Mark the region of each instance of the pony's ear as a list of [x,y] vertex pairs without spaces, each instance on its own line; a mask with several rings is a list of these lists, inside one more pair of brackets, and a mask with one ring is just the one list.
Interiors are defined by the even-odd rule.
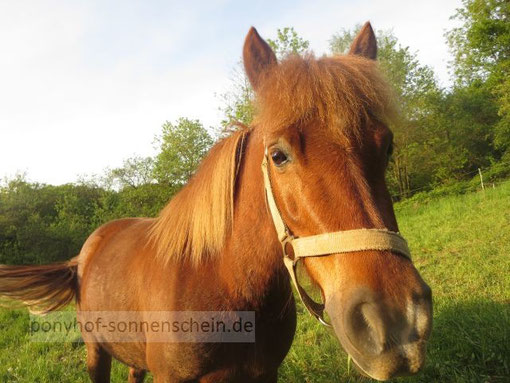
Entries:
[[271,68],[277,64],[277,60],[275,55],[271,48],[260,36],[254,27],[251,27],[246,37],[243,50],[243,59],[245,71],[252,86],[257,91],[261,79]]
[[366,22],[363,26],[358,34],[352,43],[349,52],[349,54],[357,55],[365,57],[369,59],[375,60],[377,56],[377,43],[375,35],[370,22]]

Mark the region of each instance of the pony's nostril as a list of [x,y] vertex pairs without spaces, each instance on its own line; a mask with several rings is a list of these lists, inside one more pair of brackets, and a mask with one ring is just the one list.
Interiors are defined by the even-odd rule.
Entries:
[[371,335],[377,346],[377,352],[379,353],[383,351],[386,341],[386,331],[380,311],[375,304],[364,304],[361,308],[364,317],[367,324],[371,330]]
[[384,325],[376,305],[372,303],[362,303],[355,306],[347,319],[348,325],[352,332],[351,341],[353,344],[361,353],[366,354],[378,355],[384,351],[385,341],[386,335],[385,337]]
[[432,292],[430,288],[427,284],[423,283],[420,287],[422,288],[412,294],[412,300],[414,304],[419,305],[420,305],[433,302],[432,301]]

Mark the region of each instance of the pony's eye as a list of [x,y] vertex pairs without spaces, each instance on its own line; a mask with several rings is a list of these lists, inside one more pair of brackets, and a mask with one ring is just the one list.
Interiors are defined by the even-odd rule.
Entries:
[[271,156],[273,163],[277,166],[281,166],[287,162],[288,160],[288,158],[286,154],[282,151],[278,149],[276,149],[271,152]]

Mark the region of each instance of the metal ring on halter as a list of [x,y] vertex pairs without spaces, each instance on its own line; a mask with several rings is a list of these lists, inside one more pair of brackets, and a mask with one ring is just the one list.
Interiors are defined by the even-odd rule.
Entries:
[[299,283],[297,275],[297,265],[300,258],[296,258],[293,262],[292,268],[294,283],[297,289],[298,294],[300,298],[304,304],[306,308],[320,323],[327,327],[332,327],[332,325],[326,322],[324,318],[324,314],[325,306],[323,303],[318,303],[314,301]]
[[[295,255],[292,243],[295,239],[287,230],[286,237],[281,242],[284,259],[284,263],[288,270],[292,281],[296,288],[299,297],[309,312],[322,324],[327,327],[331,327],[331,325],[324,320],[324,304],[315,302],[304,289],[300,284],[298,280],[297,269],[298,261],[302,258]],[[290,245],[292,249],[292,254],[289,253],[287,245]]]
[[294,262],[296,261],[294,251],[292,251],[292,258],[289,254],[287,250],[287,245],[290,245],[292,248],[292,242],[294,239],[294,237],[290,234],[287,231],[287,235],[281,242],[284,257],[286,257],[293,261]]

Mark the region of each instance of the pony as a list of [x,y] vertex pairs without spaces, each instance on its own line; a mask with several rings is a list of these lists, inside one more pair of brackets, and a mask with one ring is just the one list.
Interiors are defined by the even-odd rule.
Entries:
[[[392,92],[378,69],[376,39],[370,23],[365,24],[345,55],[316,58],[313,54],[291,55],[278,61],[273,51],[252,26],[246,37],[242,53],[246,74],[254,90],[256,117],[251,126],[239,128],[215,144],[187,185],[181,189],[156,218],[128,218],[108,222],[91,233],[77,257],[63,263],[34,266],[0,266],[0,295],[21,301],[42,313],[57,310],[75,300],[78,316],[96,312],[125,312],[142,321],[148,313],[160,312],[170,319],[183,312],[253,312],[256,330],[253,341],[231,342],[198,341],[160,342],[151,331],[143,331],[143,338],[123,341],[83,330],[82,335],[87,351],[87,367],[92,382],[109,382],[112,357],[130,366],[129,382],[142,382],[146,371],[152,372],[155,382],[276,382],[278,369],[293,342],[297,318],[292,286],[295,274],[284,266],[286,258],[294,266],[299,262],[321,293],[323,304],[312,302],[296,280],[305,305],[323,322],[328,323],[360,372],[378,380],[416,373],[422,368],[431,327],[432,309],[431,291],[414,266],[399,234],[391,198],[385,184],[385,173],[392,150],[391,124],[399,117]],[[311,238],[313,243],[333,232],[347,236],[354,245],[346,249],[336,234],[334,246],[300,260],[288,238]],[[391,234],[401,245],[379,243]],[[363,243],[374,240],[375,246]]]

